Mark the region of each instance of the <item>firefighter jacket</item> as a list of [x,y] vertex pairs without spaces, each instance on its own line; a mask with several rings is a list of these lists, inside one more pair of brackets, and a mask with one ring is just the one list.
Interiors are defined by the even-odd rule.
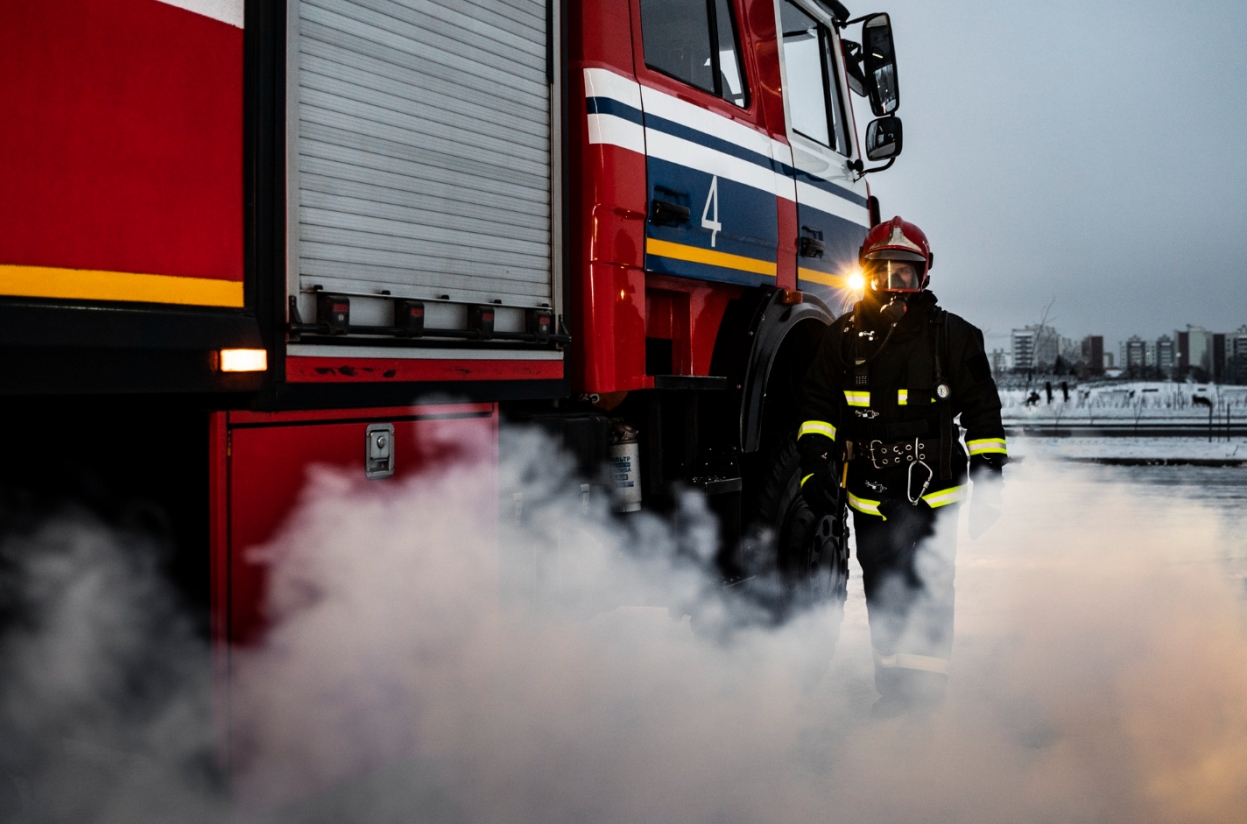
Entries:
[[[802,456],[802,483],[817,473],[831,471],[842,478],[839,461],[847,461],[848,505],[859,512],[880,517],[879,503],[895,501],[923,502],[936,509],[965,499],[968,466],[998,478],[1007,454],[999,397],[985,352],[982,332],[967,321],[938,307],[934,293],[920,292],[909,299],[906,312],[895,325],[881,314],[879,304],[866,298],[828,328],[803,382],[798,443]],[[961,443],[956,418],[965,432],[965,447]]]

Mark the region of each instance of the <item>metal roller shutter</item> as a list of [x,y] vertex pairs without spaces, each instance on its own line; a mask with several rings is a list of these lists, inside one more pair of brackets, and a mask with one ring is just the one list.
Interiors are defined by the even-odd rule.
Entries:
[[551,107],[548,81],[546,0],[298,0],[292,66],[297,72],[296,146],[298,288],[305,293],[314,287],[351,294],[377,294],[385,289],[395,297],[434,298],[535,307],[552,304],[551,217]]

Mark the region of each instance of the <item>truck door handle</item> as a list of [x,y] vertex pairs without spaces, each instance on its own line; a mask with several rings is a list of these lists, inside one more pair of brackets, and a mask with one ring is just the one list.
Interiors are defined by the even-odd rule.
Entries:
[[691,219],[691,212],[689,207],[654,198],[651,209],[651,221],[656,224],[677,226],[686,223]]
[[799,248],[800,256],[805,257],[816,257],[821,258],[825,250],[825,245],[823,241],[812,237],[802,236],[799,242]]

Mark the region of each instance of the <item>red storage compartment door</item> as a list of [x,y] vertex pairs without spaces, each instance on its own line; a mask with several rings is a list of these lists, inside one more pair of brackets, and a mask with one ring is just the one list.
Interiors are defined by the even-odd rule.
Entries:
[[[496,487],[497,412],[494,404],[459,404],[440,406],[282,413],[229,413],[228,498],[228,542],[216,542],[218,640],[233,645],[253,644],[262,637],[266,570],[249,551],[270,541],[296,508],[312,467],[331,467],[358,478],[361,484],[388,484],[401,481],[459,458],[460,452],[469,451],[478,457],[485,448],[493,455]],[[394,475],[389,478],[369,480],[365,477],[366,441],[369,424],[393,424]],[[482,507],[496,508],[494,489],[481,489]]]
[[[214,654],[217,744],[222,766],[243,782],[234,787],[237,809],[252,814],[294,804],[356,777],[350,768],[324,775],[286,762],[281,746],[252,752],[246,710],[235,703],[256,699],[238,679],[254,678],[254,659],[244,660],[252,652],[265,656],[266,606],[271,567],[253,551],[280,537],[301,505],[312,473],[326,467],[340,476],[354,501],[372,491],[393,492],[420,475],[436,484],[438,472],[471,462],[473,485],[463,492],[472,511],[481,513],[472,528],[483,531],[486,542],[496,540],[498,427],[497,406],[489,403],[391,408],[273,413],[232,412],[215,414],[213,430],[214,532],[212,542]],[[393,476],[370,480],[365,475],[369,427],[392,424]],[[275,699],[289,713],[302,712],[294,698],[268,695],[261,698],[264,705]],[[315,655],[334,661],[336,643],[350,643],[329,636]],[[418,508],[419,485],[404,490]],[[271,772],[283,778],[273,783],[255,780]],[[492,570],[481,569],[482,586],[489,587]]]

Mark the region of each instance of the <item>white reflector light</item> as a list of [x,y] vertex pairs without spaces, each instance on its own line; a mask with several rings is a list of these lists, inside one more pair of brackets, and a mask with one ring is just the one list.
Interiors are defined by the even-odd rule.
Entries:
[[224,372],[261,372],[267,370],[267,351],[263,349],[224,349],[219,351],[219,371]]

